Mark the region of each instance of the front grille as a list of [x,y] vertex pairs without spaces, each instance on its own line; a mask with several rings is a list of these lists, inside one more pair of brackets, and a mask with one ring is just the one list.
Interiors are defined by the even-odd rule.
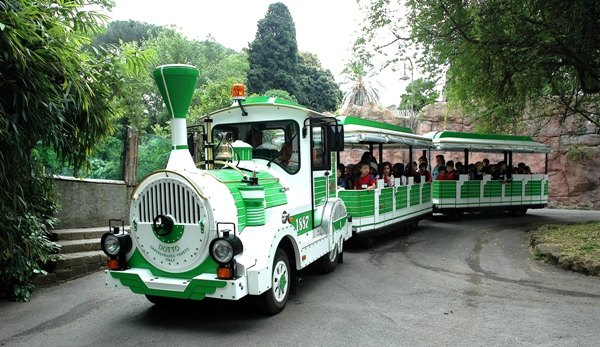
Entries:
[[145,222],[152,223],[155,217],[159,215],[172,215],[176,223],[183,224],[198,224],[201,218],[201,205],[193,192],[187,186],[180,182],[169,180],[159,180],[149,185],[139,196],[139,205],[138,209],[140,222]]

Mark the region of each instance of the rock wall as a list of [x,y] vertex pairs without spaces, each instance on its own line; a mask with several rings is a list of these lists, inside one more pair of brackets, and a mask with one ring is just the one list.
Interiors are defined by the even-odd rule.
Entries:
[[[530,136],[536,141],[549,145],[553,152],[548,155],[548,172],[550,180],[549,203],[550,207],[589,209],[600,209],[600,161],[600,130],[590,122],[582,121],[580,117],[569,116],[563,121],[558,117],[543,121],[529,120],[522,134]],[[378,108],[375,104],[367,104],[363,107],[351,106],[343,114],[412,128],[414,133],[419,134],[435,131],[473,132],[473,124],[458,111],[448,112],[445,103],[440,102],[424,108],[418,116],[418,122],[408,117],[397,117],[390,110]],[[513,155],[513,163],[524,162],[535,172],[545,172],[545,155],[541,154]],[[464,160],[459,153],[446,153],[447,159]],[[493,163],[504,159],[502,155],[485,155]],[[406,155],[394,155],[393,162],[406,162]],[[470,162],[483,159],[482,154],[474,154],[468,158]],[[353,153],[352,158],[356,157],[360,158],[360,153]],[[349,157],[348,162],[352,162]]]

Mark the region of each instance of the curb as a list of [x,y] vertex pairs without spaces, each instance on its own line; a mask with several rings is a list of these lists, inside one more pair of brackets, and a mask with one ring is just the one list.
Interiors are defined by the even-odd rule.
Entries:
[[558,246],[551,246],[546,244],[546,239],[545,237],[548,226],[546,225],[529,232],[529,241],[531,249],[534,255],[534,258],[543,260],[559,267],[560,268],[592,276],[600,276],[600,262],[595,262],[581,259],[579,256],[571,255],[563,253]]

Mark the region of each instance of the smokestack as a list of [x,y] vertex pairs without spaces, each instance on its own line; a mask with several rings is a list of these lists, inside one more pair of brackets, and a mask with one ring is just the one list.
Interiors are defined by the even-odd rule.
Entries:
[[187,136],[186,117],[199,77],[199,72],[194,66],[179,64],[171,64],[169,65],[163,65],[156,68],[153,75],[171,117],[172,137],[172,149],[166,169],[171,170],[182,170],[191,171],[196,169],[195,163],[188,150],[187,141]]

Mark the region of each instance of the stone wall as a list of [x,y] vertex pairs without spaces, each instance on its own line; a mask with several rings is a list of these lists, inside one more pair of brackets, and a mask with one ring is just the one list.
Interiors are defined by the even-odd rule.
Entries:
[[79,179],[71,177],[61,177],[56,177],[54,182],[55,190],[59,195],[59,199],[60,209],[56,216],[59,220],[57,229],[85,228],[106,226],[108,231],[108,223],[109,219],[121,219],[128,225],[130,206],[130,198],[133,188],[128,186],[122,181],[117,181],[93,179]]

